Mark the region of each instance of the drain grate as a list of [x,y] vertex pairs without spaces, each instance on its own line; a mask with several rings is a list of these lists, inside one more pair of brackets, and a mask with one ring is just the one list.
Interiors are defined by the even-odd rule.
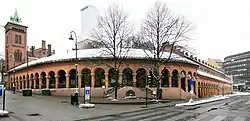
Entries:
[[37,113],[33,113],[29,114],[26,114],[26,116],[41,116],[41,114]]

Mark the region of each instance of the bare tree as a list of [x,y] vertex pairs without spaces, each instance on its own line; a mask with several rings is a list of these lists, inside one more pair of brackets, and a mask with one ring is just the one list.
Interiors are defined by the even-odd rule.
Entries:
[[103,53],[106,56],[111,56],[112,58],[112,62],[114,63],[110,64],[106,63],[106,65],[110,67],[115,69],[116,73],[115,92],[115,99],[117,99],[117,93],[118,75],[119,69],[123,61],[127,56],[127,52],[130,50],[126,46],[126,41],[130,35],[132,31],[132,26],[129,25],[127,18],[128,18],[125,14],[123,10],[118,5],[114,4],[108,8],[104,15],[99,17],[99,25],[97,29],[92,33],[92,37],[97,40],[101,42],[101,43],[105,49],[102,49]]
[[[190,39],[189,38],[188,35],[191,29],[191,24],[188,22],[182,17],[176,16],[172,13],[170,11],[166,4],[160,2],[156,2],[152,8],[150,10],[147,15],[146,19],[143,21],[141,29],[141,36],[143,43],[150,43],[148,44],[143,44],[147,50],[144,50],[148,57],[149,58],[153,59],[155,61],[150,61],[151,63],[146,67],[151,70],[152,76],[153,74],[152,80],[156,80],[157,86],[157,90],[156,97],[158,101],[159,95],[159,84],[160,80],[162,77],[161,73],[159,69],[160,65],[165,64],[171,60],[171,56],[174,50],[174,48],[178,46],[182,41],[186,41]],[[165,52],[168,51],[168,54]]]

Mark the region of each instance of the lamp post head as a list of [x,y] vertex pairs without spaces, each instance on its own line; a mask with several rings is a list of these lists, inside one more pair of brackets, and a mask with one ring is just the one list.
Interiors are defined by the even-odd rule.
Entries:
[[74,40],[72,36],[72,34],[71,32],[69,40]]

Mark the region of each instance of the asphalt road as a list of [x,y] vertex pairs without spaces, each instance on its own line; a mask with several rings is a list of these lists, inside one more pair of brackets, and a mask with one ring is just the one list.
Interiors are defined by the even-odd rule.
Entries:
[[101,104],[96,106],[96,108],[84,109],[73,106],[67,103],[61,103],[61,100],[56,98],[41,96],[23,97],[20,93],[12,94],[9,92],[7,92],[7,102],[6,106],[7,110],[11,113],[10,117],[4,118],[0,118],[1,121],[75,121],[86,121],[84,120],[93,121],[157,121],[250,121],[250,96],[235,96],[228,99],[195,106],[183,107],[168,107],[172,104],[158,104],[150,105],[149,108],[144,108],[140,105],[105,105]]

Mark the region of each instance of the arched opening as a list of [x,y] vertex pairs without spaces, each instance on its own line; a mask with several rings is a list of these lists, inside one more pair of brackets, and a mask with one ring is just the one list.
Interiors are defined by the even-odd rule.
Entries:
[[131,68],[125,68],[122,73],[123,73],[122,80],[123,87],[124,86],[133,86],[133,72]]
[[193,86],[194,90],[193,88],[194,94],[196,94],[196,85],[197,87],[196,82],[197,76],[195,71],[193,74],[194,83],[193,84],[194,88]]
[[87,68],[83,69],[81,72],[82,76],[81,85],[82,88],[86,86],[84,85],[89,86],[91,86],[91,71]]
[[39,74],[37,73],[35,73],[35,80],[36,82],[35,89],[39,89]]
[[137,73],[136,78],[136,87],[146,88],[145,87],[146,82],[145,84],[146,81],[146,70],[143,68],[141,68],[137,70],[136,73]]
[[46,73],[44,72],[41,73],[42,83],[41,87],[42,89],[46,88]]
[[70,75],[69,80],[69,88],[76,88],[76,83],[77,85],[76,78],[76,69],[71,69],[69,72],[69,77]]
[[31,74],[31,89],[34,89],[34,76],[35,75]]
[[55,72],[54,71],[50,71],[49,74],[49,87],[50,89],[55,88]]
[[20,89],[24,88],[22,86],[22,77],[21,76],[19,77],[19,81]]
[[30,77],[31,76],[27,75],[27,80],[26,78],[27,86],[26,88],[30,88]]
[[96,68],[95,71],[95,87],[102,87],[102,85],[104,85],[105,76],[105,72],[104,69],[100,68]]
[[191,90],[191,80],[193,77],[192,78],[192,74],[189,70],[188,74],[187,78],[188,76],[188,92],[192,91]]
[[162,79],[161,77],[162,82],[161,83],[161,87],[169,87],[169,71],[165,68],[164,68],[161,73],[162,75]]
[[[150,88],[151,87],[157,87],[157,80],[153,75],[153,71],[151,69],[149,73],[149,74],[151,77],[151,81],[148,82]],[[154,75],[157,75],[157,72],[155,71],[154,70]]]
[[182,88],[185,92],[186,90],[186,81],[185,80],[186,76],[186,72],[184,70],[182,71],[181,72],[181,76],[180,74],[181,78],[181,90]]
[[132,90],[130,90],[126,92],[126,97],[133,96],[135,96],[135,92]]
[[58,71],[59,81],[58,88],[66,88],[66,74],[65,76],[66,72],[64,70],[60,70]]
[[116,79],[118,82],[119,73],[115,70],[117,69],[111,68],[110,68],[108,72],[108,83],[109,87],[114,87],[116,83]]
[[178,87],[178,71],[177,70],[173,70],[172,73],[172,77],[171,81],[172,83],[172,87]]
[[23,76],[23,89],[27,88],[26,87],[26,79],[24,74]]
[[198,97],[201,98],[201,85],[199,81],[198,84]]

